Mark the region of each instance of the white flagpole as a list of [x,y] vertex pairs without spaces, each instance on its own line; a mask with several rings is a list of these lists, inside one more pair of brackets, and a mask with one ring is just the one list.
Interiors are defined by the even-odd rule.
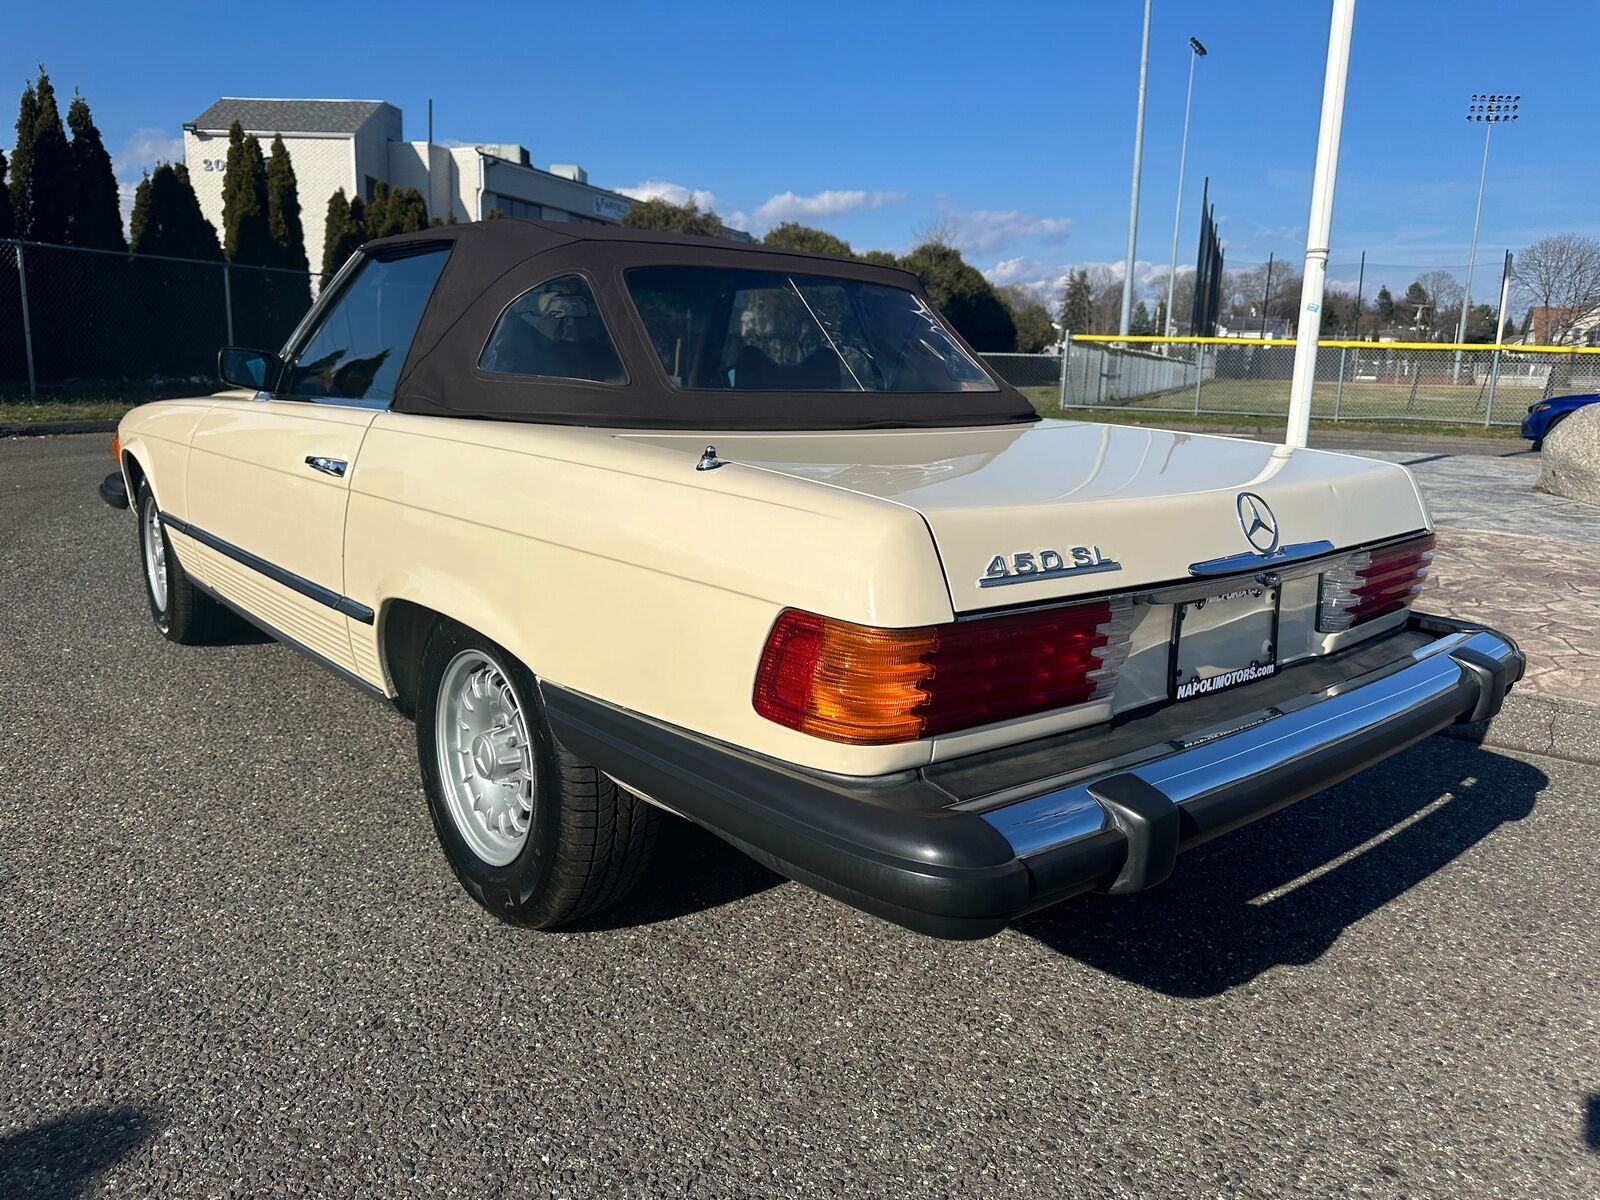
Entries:
[[1333,0],[1320,127],[1309,220],[1296,351],[1291,385],[1285,444],[1300,447],[1307,445],[1329,246],[1331,222],[1355,4],[1355,0]]

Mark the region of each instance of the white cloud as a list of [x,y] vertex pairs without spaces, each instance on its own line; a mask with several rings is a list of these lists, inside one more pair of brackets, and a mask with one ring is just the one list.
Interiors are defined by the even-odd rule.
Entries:
[[[982,273],[996,285],[1020,284],[1029,288],[1052,306],[1059,301],[1070,275],[1082,270],[1088,273],[1091,286],[1097,292],[1109,285],[1121,283],[1124,272],[1123,261],[1044,262],[1032,257],[1021,256],[1001,260]],[[1163,296],[1169,264],[1136,260],[1134,275],[1136,296],[1152,300]],[[1180,265],[1177,270],[1180,287],[1194,272],[1193,265]]]
[[675,182],[657,179],[650,179],[633,186],[615,189],[622,194],[637,200],[662,199],[672,204],[681,205],[692,200],[701,211],[715,210],[717,196],[709,189],[693,189]]
[[1070,230],[1072,223],[1069,219],[1044,217],[1030,212],[981,210],[968,212],[949,211],[940,215],[939,222],[943,233],[957,249],[972,253],[992,253],[1026,240],[1057,241],[1064,239]]
[[120,209],[125,222],[130,218],[136,188],[146,172],[161,162],[180,163],[184,161],[184,143],[181,135],[172,135],[162,128],[142,127],[133,132],[113,159],[118,185]]
[[889,191],[868,192],[858,189],[826,189],[805,197],[790,190],[773,195],[756,209],[753,215],[754,223],[770,226],[784,221],[825,219],[905,201],[908,193]]
[[118,178],[137,182],[144,172],[160,162],[182,162],[184,158],[184,144],[182,136],[169,134],[163,129],[150,127],[137,129],[131,134],[115,158]]

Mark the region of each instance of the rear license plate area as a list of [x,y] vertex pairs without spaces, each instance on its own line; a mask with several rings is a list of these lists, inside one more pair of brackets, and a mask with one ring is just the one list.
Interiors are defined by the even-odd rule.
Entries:
[[1184,700],[1210,695],[1275,674],[1277,667],[1279,589],[1255,583],[1174,606],[1172,650],[1169,675],[1171,699]]

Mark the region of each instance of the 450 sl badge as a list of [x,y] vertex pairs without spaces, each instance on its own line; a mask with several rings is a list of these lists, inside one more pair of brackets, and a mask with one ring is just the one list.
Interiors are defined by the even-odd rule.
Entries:
[[1054,550],[1046,550],[994,556],[978,582],[981,588],[1031,582],[1068,576],[1121,570],[1121,563],[1105,556],[1098,546],[1075,546],[1064,553]]

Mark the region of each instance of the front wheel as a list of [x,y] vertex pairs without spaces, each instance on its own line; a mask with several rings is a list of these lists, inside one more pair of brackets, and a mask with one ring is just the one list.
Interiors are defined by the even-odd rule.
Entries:
[[550,929],[594,914],[622,899],[637,882],[654,846],[660,814],[561,747],[548,727],[534,676],[497,644],[453,622],[441,621],[429,636],[423,654],[416,724],[420,767],[433,824],[450,865],[463,887],[487,910],[510,923]]
[[154,624],[167,640],[186,645],[204,644],[214,639],[228,621],[229,615],[224,608],[196,587],[174,553],[161,518],[159,505],[147,481],[141,479],[136,494],[135,506],[138,518],[139,551],[145,582],[147,599]]

